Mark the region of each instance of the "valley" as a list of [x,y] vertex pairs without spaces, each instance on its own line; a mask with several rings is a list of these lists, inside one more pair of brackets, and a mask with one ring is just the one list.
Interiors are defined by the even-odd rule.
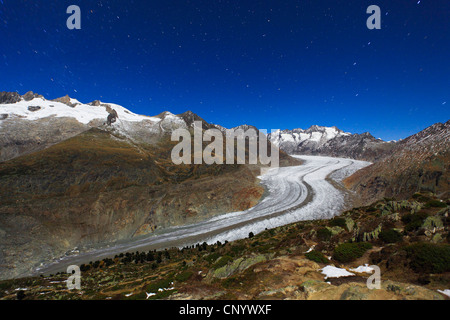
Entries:
[[[134,114],[122,106],[96,100],[86,105],[68,96],[48,101],[43,96],[30,92],[22,96],[12,93],[0,93],[0,276],[1,298],[12,299],[26,288],[28,298],[80,298],[61,287],[68,265],[80,265],[90,282],[81,293],[83,299],[172,298],[176,299],[257,298],[275,297],[301,299],[329,298],[354,299],[398,298],[441,299],[448,286],[448,191],[450,122],[435,124],[403,140],[387,142],[375,138],[369,133],[351,134],[332,127],[313,126],[306,130],[300,129],[278,131],[258,138],[259,147],[279,148],[279,167],[269,168],[261,161],[250,165],[251,145],[235,143],[233,164],[223,165],[195,162],[196,151],[179,166],[170,159],[177,142],[171,139],[172,133],[181,128],[187,138],[213,128],[220,139],[229,129],[208,122],[190,111],[177,115],[166,112],[151,117]],[[384,264],[383,276],[391,281],[377,295],[356,284],[366,279],[358,275],[350,281],[321,279],[319,266],[333,268],[341,266],[340,272],[348,273],[357,264]],[[266,285],[262,288],[253,282],[250,296],[233,281],[257,280],[246,268],[251,268]],[[346,255],[369,249],[369,253],[347,265]],[[423,259],[424,250],[432,253],[425,268],[414,259]],[[248,124],[231,129],[255,130],[259,129]],[[224,154],[214,152],[219,164],[225,162]],[[211,294],[196,292],[205,285]],[[272,269],[270,274],[261,274],[261,267]],[[411,266],[405,275],[401,275],[403,265]],[[434,268],[440,272],[435,276],[428,273]],[[207,147],[205,139],[200,149]],[[286,268],[295,274],[285,274]]]
[[253,207],[247,210],[220,215],[198,223],[175,227],[171,227],[155,232],[151,236],[120,243],[113,244],[103,248],[93,248],[89,251],[64,257],[55,262],[36,269],[35,274],[47,274],[65,271],[69,265],[79,265],[95,260],[110,258],[117,254],[125,252],[169,249],[173,247],[183,247],[205,242],[210,244],[246,238],[250,232],[256,234],[265,230],[300,221],[326,219],[330,219],[337,215],[349,205],[348,194],[336,188],[325,179],[332,174],[338,177],[343,171],[346,175],[370,164],[362,161],[326,157],[304,156],[298,156],[304,163],[304,165],[272,169],[260,178],[262,183],[268,191],[263,200]]

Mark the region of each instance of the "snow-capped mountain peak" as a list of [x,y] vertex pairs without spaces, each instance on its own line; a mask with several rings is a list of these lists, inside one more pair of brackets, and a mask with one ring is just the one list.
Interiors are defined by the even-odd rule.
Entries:
[[[126,139],[131,143],[144,142],[149,144],[159,142],[160,136],[179,128],[189,128],[188,122],[181,115],[165,112],[157,116],[147,116],[134,113],[119,104],[107,103],[97,100],[86,104],[68,96],[52,100],[47,100],[42,96],[30,92],[22,96],[15,92],[0,92],[0,161],[8,160],[24,154],[37,151],[75,136],[92,128],[99,128],[110,131]],[[199,117],[192,114],[192,119]]]
[[313,155],[323,155],[352,158],[371,161],[384,154],[388,147],[384,147],[387,143],[381,140],[375,139],[370,133],[356,134],[352,134],[341,130],[334,126],[332,127],[314,125],[307,129],[279,130],[272,133],[269,136],[270,141],[288,154]]
[[322,144],[326,142],[339,136],[347,136],[352,135],[343,131],[334,126],[332,127],[327,127],[314,125],[309,128],[305,130],[300,128],[295,129],[291,130],[279,130],[274,132],[270,134],[270,139],[272,143],[277,146],[281,146],[289,144],[298,144],[310,141],[311,142]]
[[125,121],[136,122],[147,120],[157,122],[161,119],[136,114],[119,105],[111,103],[105,103],[98,101],[95,103],[85,104],[73,98],[67,96],[53,100],[47,100],[41,96],[27,100],[22,97],[19,101],[12,103],[0,104],[0,113],[3,119],[10,119],[35,120],[53,117],[58,118],[73,118],[83,124],[88,124],[94,120],[101,120],[105,121],[113,109],[117,114],[118,118]]

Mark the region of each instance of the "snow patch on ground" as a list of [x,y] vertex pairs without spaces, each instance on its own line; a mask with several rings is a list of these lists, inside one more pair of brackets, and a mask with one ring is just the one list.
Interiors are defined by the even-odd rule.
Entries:
[[373,273],[374,269],[368,266],[370,265],[367,264],[363,266],[360,266],[354,269],[351,269],[349,270],[357,273]]
[[[109,114],[105,106],[93,106],[82,103],[75,99],[71,99],[71,103],[77,104],[73,107],[72,107],[63,103],[54,101],[50,101],[40,98],[35,98],[30,101],[23,100],[13,104],[0,104],[0,114],[7,114],[9,119],[18,118],[31,121],[51,117],[65,117],[74,118],[81,123],[86,124],[97,119],[106,120]],[[136,122],[147,120],[154,122],[160,122],[159,118],[138,115],[121,106],[116,104],[108,103],[109,106],[116,111],[120,119],[125,121]]]
[[349,272],[345,269],[335,267],[335,266],[330,265],[328,266],[327,266],[322,269],[320,269],[321,273],[325,275],[325,279],[332,278],[336,278],[352,276],[356,275],[350,272]]
[[450,289],[447,289],[443,290],[437,290],[438,292],[447,296],[450,297]]
[[308,253],[314,250],[315,246],[314,244],[313,246],[308,249],[305,253]]

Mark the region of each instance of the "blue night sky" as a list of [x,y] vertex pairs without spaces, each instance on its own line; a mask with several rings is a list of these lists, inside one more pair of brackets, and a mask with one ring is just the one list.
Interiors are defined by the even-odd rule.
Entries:
[[[98,99],[123,105],[138,114],[155,115],[167,110],[178,114],[190,109],[209,122],[231,127],[246,123],[265,129],[307,128],[312,125],[335,126],[343,130],[355,133],[369,132],[385,140],[404,138],[434,123],[450,120],[450,0],[346,0],[306,0],[302,1],[250,0],[221,1],[217,0],[127,0],[104,1],[50,0],[0,0],[0,91],[18,91],[21,95],[31,90],[52,99],[68,94],[85,103]],[[382,14],[381,30],[370,30],[366,28],[367,8],[371,4],[379,5]],[[68,30],[66,8],[74,4],[81,7],[81,30]]]

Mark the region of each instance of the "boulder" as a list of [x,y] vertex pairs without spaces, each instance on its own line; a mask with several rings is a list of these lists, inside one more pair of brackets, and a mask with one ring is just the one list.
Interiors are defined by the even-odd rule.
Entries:
[[308,280],[304,282],[299,286],[300,290],[305,293],[306,297],[307,298],[308,298],[313,294],[317,292],[319,292],[327,290],[330,288],[330,284],[320,280]]
[[41,109],[41,107],[39,106],[28,106],[28,110],[32,112],[35,112]]
[[444,239],[441,233],[437,233],[432,237],[431,241],[434,243],[438,243],[443,242]]
[[67,94],[66,96],[52,100],[53,101],[63,103],[71,107],[75,107],[76,105],[77,104],[73,104],[71,103],[71,99]]
[[343,292],[340,298],[340,300],[367,300],[367,294],[363,293],[360,287],[356,286],[351,286]]
[[24,95],[21,97],[26,101],[30,101],[34,99],[35,98],[43,98],[43,96],[42,95],[36,94],[31,91],[28,92]]
[[22,97],[16,92],[0,92],[0,104],[12,104],[21,101]]
[[254,256],[239,258],[228,264],[224,266],[213,271],[214,272],[210,275],[215,278],[224,279],[238,272],[241,272],[258,263],[263,262],[271,258],[273,255],[256,255]]
[[333,236],[337,235],[344,231],[344,229],[338,226],[333,226],[335,227],[326,227],[326,229],[328,229],[331,233],[332,237]]
[[352,232],[355,225],[355,222],[349,217],[348,216],[345,220],[346,226],[349,232]]
[[94,100],[93,102],[89,103],[89,105],[94,106],[100,106],[101,104],[102,103],[98,100]]
[[109,126],[117,121],[118,115],[116,111],[117,110],[112,109],[110,105],[105,105],[106,109],[106,110],[109,114],[107,118],[107,125],[109,125]]
[[442,219],[438,216],[429,216],[431,217],[427,217],[422,226],[423,229],[428,230],[432,230],[435,228],[443,228],[444,226]]

